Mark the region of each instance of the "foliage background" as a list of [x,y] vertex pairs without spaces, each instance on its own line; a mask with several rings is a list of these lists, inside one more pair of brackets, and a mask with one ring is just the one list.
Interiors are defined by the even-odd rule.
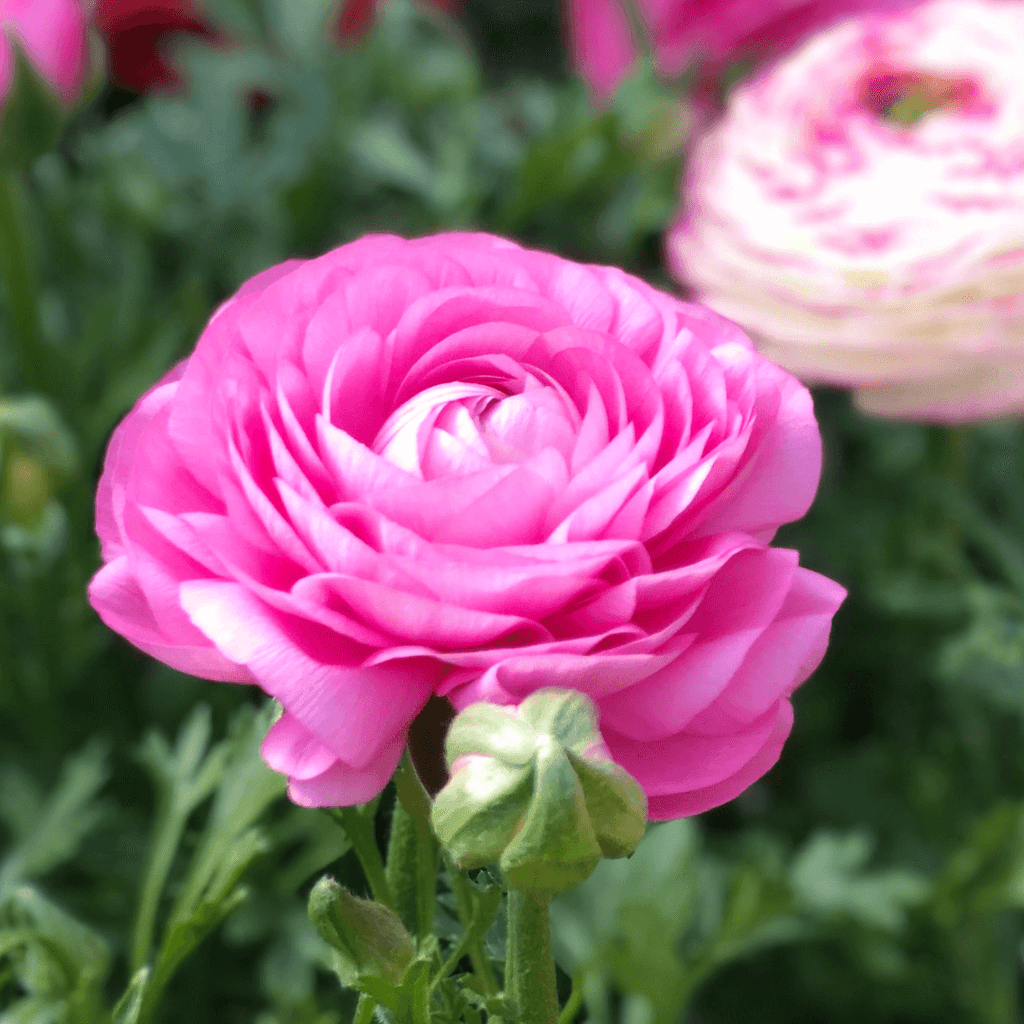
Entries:
[[[556,0],[469,0],[458,23],[406,0],[391,0],[364,44],[339,50],[323,39],[324,0],[211,0],[208,6],[233,48],[184,41],[177,49],[187,88],[141,99],[106,87],[78,112],[56,149],[33,164],[23,198],[32,265],[40,280],[40,371],[33,378],[18,354],[10,320],[0,320],[0,1023],[102,1021],[148,953],[146,916],[151,910],[166,995],[161,1005],[122,1003],[118,1020],[321,1024],[352,1019],[353,1005],[327,970],[328,957],[305,921],[305,895],[324,869],[359,889],[362,877],[339,829],[322,813],[291,808],[253,750],[267,721],[256,693],[185,678],[147,659],[106,630],[85,602],[85,585],[100,561],[91,522],[93,494],[109,432],[139,394],[191,346],[213,307],[250,274],[292,255],[312,255],[374,229],[410,234],[478,226],[585,261],[616,263],[665,287],[660,235],[676,209],[679,155],[663,142],[673,94],[640,72],[602,113],[567,69]],[[1024,427],[1011,421],[950,429],[867,420],[838,392],[815,396],[827,448],[824,480],[812,513],[779,537],[810,565],[850,588],[825,664],[796,697],[797,725],[778,767],[737,801],[698,819],[654,827],[632,860],[607,864],[554,908],[559,966],[584,996],[579,1020],[630,1023],[1014,1024],[1024,1019]],[[166,851],[167,890],[154,889],[153,851]],[[42,394],[60,419],[26,398]]]

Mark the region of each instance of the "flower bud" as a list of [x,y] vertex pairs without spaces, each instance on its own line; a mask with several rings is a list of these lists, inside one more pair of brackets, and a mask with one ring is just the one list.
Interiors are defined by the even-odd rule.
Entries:
[[471,868],[497,863],[507,883],[515,889],[555,893],[578,885],[590,875],[602,856],[619,857],[630,854],[642,838],[646,822],[646,797],[636,780],[610,758],[599,732],[596,709],[589,697],[573,690],[545,689],[534,693],[516,708],[483,703],[470,704],[454,721],[446,739],[446,757],[453,776],[434,801],[431,818],[437,837],[460,867]]
[[330,877],[324,876],[313,889],[308,904],[308,915],[316,930],[334,951],[335,970],[344,983],[356,988],[360,978],[368,976],[379,978],[393,985],[400,983],[415,954],[414,941],[395,912],[377,902],[358,898]]
[[38,527],[51,505],[58,484],[77,470],[78,457],[75,439],[52,406],[43,399],[36,396],[0,398],[0,522],[30,529]]
[[51,500],[53,487],[49,474],[44,466],[24,453],[16,451],[9,454],[3,461],[2,479],[0,479],[0,518],[24,527],[30,527],[38,524]]

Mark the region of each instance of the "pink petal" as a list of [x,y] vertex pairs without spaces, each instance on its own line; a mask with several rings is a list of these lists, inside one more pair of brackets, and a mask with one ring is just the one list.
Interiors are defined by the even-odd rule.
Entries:
[[724,735],[706,736],[687,732],[666,738],[639,741],[620,736],[602,719],[602,734],[614,759],[635,777],[649,797],[666,796],[687,793],[717,785],[732,777],[755,757],[775,731],[780,709],[777,703],[741,730]]
[[292,778],[289,783],[288,796],[294,803],[308,807],[335,806],[350,806],[365,803],[377,796],[384,789],[396,770],[404,748],[404,732],[401,737],[382,747],[380,753],[371,761],[357,769],[338,759],[320,775],[307,779]]
[[214,647],[175,642],[160,629],[143,594],[130,570],[127,558],[122,556],[101,568],[90,583],[88,592],[90,602],[105,624],[143,651],[178,671],[217,681],[246,683],[253,681],[245,668],[225,659]]
[[783,746],[792,728],[793,716],[792,705],[787,701],[783,701],[779,708],[773,730],[760,750],[730,778],[702,789],[677,794],[651,797],[648,801],[648,816],[651,821],[667,820],[695,815],[732,800],[760,778],[778,761]]
[[273,770],[289,776],[293,780],[305,781],[321,775],[337,761],[337,755],[323,744],[292,715],[285,713],[278,719],[267,733],[261,745],[261,754],[266,762]]
[[441,667],[424,659],[407,659],[365,669],[356,664],[339,664],[337,660],[348,652],[341,638],[314,623],[276,614],[239,584],[215,581],[203,581],[182,584],[181,604],[197,627],[213,641],[224,656],[247,667],[259,685],[350,766],[366,769],[399,732],[404,732],[427,699],[438,678]]
[[755,641],[776,617],[789,591],[796,568],[796,553],[772,549],[740,552],[719,571],[686,628],[698,639],[667,667],[633,687],[606,699],[602,704],[603,721],[620,734],[638,740],[662,739],[682,731],[690,720],[727,688]]
[[798,567],[793,580],[793,585],[776,619],[753,644],[742,665],[720,697],[689,722],[687,732],[707,734],[721,734],[745,727],[780,699],[789,695],[816,668],[824,654],[833,616],[846,595],[845,589],[825,577]]
[[749,363],[757,360],[756,379],[758,387],[757,409],[754,429],[743,464],[730,483],[705,511],[695,535],[706,535],[727,531],[741,531],[756,535],[771,534],[779,525],[796,520],[806,513],[817,489],[821,466],[821,440],[809,392],[793,378],[766,361],[737,346],[728,350],[729,356]]
[[6,0],[0,8],[0,28],[15,37],[42,78],[50,84],[65,103],[71,103],[77,98],[85,76],[88,47],[85,16],[77,0]]

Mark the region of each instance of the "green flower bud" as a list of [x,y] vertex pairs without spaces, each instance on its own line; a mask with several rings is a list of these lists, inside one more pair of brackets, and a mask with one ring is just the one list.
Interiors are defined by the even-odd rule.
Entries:
[[38,528],[54,504],[52,500],[59,484],[76,471],[78,464],[77,446],[74,438],[53,407],[45,400],[36,396],[0,398],[0,521],[30,530]]
[[399,985],[415,954],[414,941],[395,912],[377,902],[358,898],[330,877],[325,876],[316,884],[309,897],[308,912],[310,920],[320,935],[333,948],[335,969],[342,981],[351,987],[358,987],[360,978],[369,976],[382,979],[392,985]]
[[596,707],[586,695],[571,690],[548,689],[534,693],[515,709],[481,702],[468,707],[454,720],[446,739],[446,758],[453,776],[434,801],[431,818],[437,837],[459,866],[467,869],[497,863],[508,885],[519,890],[553,893],[572,888],[590,876],[602,856],[619,857],[631,854],[642,837],[646,823],[646,797],[636,780],[610,758],[599,731]]
[[22,452],[13,451],[4,459],[0,484],[0,517],[21,526],[30,527],[38,524],[51,500],[53,488],[49,473],[44,466]]

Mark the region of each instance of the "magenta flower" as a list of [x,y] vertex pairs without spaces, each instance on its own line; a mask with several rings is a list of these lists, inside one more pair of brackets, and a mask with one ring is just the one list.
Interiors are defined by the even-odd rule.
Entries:
[[0,0],[0,26],[3,30],[0,40],[0,111],[14,82],[15,68],[15,44],[19,47],[33,68],[65,104],[70,104],[76,99],[82,87],[87,68],[88,42],[85,16],[77,0]]
[[1024,408],[1024,4],[999,0],[937,0],[911,12],[849,21],[820,36],[764,76],[735,92],[723,121],[695,150],[683,199],[687,209],[668,237],[668,251],[679,278],[694,286],[699,297],[749,330],[763,351],[806,381],[852,386],[863,409],[881,415],[955,422]]
[[[718,72],[730,63],[743,58],[761,61],[780,55],[816,31],[840,19],[869,10],[905,7],[916,0],[636,0],[637,8],[645,23],[657,69],[665,76],[675,77],[697,61]],[[639,55],[623,5],[626,0],[566,0],[574,63],[599,100],[607,100],[631,71]]]
[[512,705],[543,686],[577,689],[595,698],[609,751],[643,784],[653,819],[694,813],[734,797],[774,764],[793,720],[789,696],[820,661],[842,588],[798,566],[796,553],[768,546],[777,526],[803,515],[817,489],[821,442],[807,390],[756,352],[737,328],[706,309],[678,301],[613,268],[582,266],[487,235],[452,234],[413,240],[370,236],[313,260],[284,263],[250,281],[215,313],[192,355],[139,401],[112,439],[98,495],[97,522],[105,562],[89,592],[105,623],[174,668],[216,680],[257,683],[286,709],[263,745],[268,764],[289,775],[292,800],[309,805],[352,804],[378,794],[396,767],[409,724],[432,692],[448,696],[459,707],[480,699]]

